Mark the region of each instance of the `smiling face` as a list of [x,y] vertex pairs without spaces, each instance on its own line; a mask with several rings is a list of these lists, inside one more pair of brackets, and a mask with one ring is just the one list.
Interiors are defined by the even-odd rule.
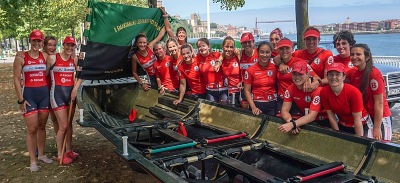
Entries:
[[278,49],[281,60],[282,58],[285,61],[287,61],[291,59],[292,57],[292,53],[293,49],[290,47],[285,46],[281,47]]
[[313,53],[317,51],[318,48],[319,38],[312,36],[310,36],[304,39],[305,40],[305,44],[306,48],[309,53]]
[[44,49],[46,53],[50,55],[54,55],[56,52],[56,44],[57,44],[55,40],[51,39],[46,43],[48,44],[44,45]]
[[262,64],[266,64],[270,61],[271,57],[271,52],[272,52],[271,48],[267,45],[264,45],[260,46],[258,50],[258,54],[260,59],[259,62]]
[[177,37],[179,42],[185,42],[185,40],[187,36],[185,31],[181,30],[177,32]]
[[167,48],[170,54],[173,55],[177,55],[178,53],[178,45],[176,45],[176,43],[172,41],[169,41],[167,44]]
[[153,50],[158,59],[161,60],[165,57],[165,51],[163,47],[159,44],[158,44],[154,45],[154,46]]
[[74,53],[75,47],[77,45],[70,43],[64,43],[63,45],[63,49],[66,54],[68,55],[72,55]]
[[147,38],[145,37],[141,37],[139,38],[138,39],[136,45],[139,49],[140,50],[146,50],[147,44]]
[[253,50],[254,46],[254,41],[245,41],[241,43],[242,48],[244,48],[242,49],[246,51],[244,52],[249,52]]
[[276,34],[271,34],[270,37],[270,43],[271,43],[273,48],[275,49],[273,50],[279,51],[275,48],[277,48],[277,45],[280,39],[280,36],[279,38],[278,34],[274,33]]
[[370,58],[366,56],[365,53],[364,49],[360,47],[355,47],[351,49],[351,51],[350,55],[352,64],[360,70],[364,70],[364,69],[366,66],[367,60]]
[[234,41],[230,40],[226,40],[224,43],[223,47],[223,51],[226,57],[233,57],[234,55]]
[[198,49],[198,52],[203,56],[207,56],[209,53],[209,47],[206,43],[202,41],[198,41],[197,45]]
[[292,80],[296,86],[298,86],[302,87],[303,85],[309,77],[307,73],[303,74],[302,74],[298,72],[292,72]]
[[192,56],[193,54],[192,55],[192,50],[189,48],[184,48],[180,51],[182,52],[183,61],[187,62],[187,63],[191,62],[193,58]]
[[38,39],[34,39],[36,40],[31,40],[30,42],[31,46],[31,50],[35,51],[39,51],[42,46],[43,41]]
[[340,56],[344,58],[348,57],[349,55],[350,57],[350,45],[348,41],[344,39],[340,39],[335,42],[336,49]]
[[328,82],[331,87],[336,87],[342,85],[344,83],[345,77],[344,73],[336,71],[329,71],[327,74],[327,76]]

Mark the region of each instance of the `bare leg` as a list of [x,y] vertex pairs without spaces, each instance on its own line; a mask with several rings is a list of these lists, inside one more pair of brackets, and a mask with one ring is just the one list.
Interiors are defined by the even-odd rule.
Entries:
[[37,135],[39,126],[38,119],[38,113],[34,113],[24,118],[27,128],[27,136],[26,141],[27,147],[29,154],[30,158],[30,162],[31,164],[35,164],[37,163],[37,159],[35,154],[37,146]]
[[54,112],[51,108],[50,113],[51,121],[52,121],[55,134],[57,134],[59,126],[58,123],[56,116],[54,113]]
[[38,114],[39,122],[38,130],[37,135],[37,140],[38,152],[38,156],[41,157],[44,155],[44,151],[46,138],[46,128],[45,130],[47,120],[48,118],[48,113],[39,112]]
[[56,135],[56,139],[58,154],[58,158],[61,158],[62,149],[63,145],[64,137],[66,132],[67,126],[67,115],[68,117],[67,111],[66,109],[62,109],[60,110],[54,111],[55,114],[57,118],[59,128]]

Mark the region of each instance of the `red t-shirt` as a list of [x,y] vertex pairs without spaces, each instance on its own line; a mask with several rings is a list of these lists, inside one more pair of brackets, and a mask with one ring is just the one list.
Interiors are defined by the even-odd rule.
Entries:
[[52,70],[51,68],[50,73],[52,80],[52,85],[61,86],[74,86],[74,78],[75,68],[76,68],[74,60],[70,57],[68,60],[64,61],[61,57],[59,53],[57,53],[56,56],[56,60],[54,64]]
[[315,111],[319,113],[316,119],[320,120],[327,119],[327,115],[325,111],[322,107],[320,93],[322,87],[318,87],[318,88],[311,92],[305,92],[302,90],[298,89],[296,85],[294,84],[293,84],[289,86],[285,92],[284,97],[284,102],[294,102],[298,107],[301,111],[304,116],[305,114],[305,108],[309,108],[310,111]]
[[344,58],[339,55],[335,55],[334,58],[334,62],[337,63],[341,63],[345,66],[345,70],[346,74],[349,70],[354,70],[354,69],[356,70],[357,68],[353,66],[352,62],[351,61],[350,56],[345,58]]
[[[317,51],[312,54],[309,53],[306,49],[302,50],[297,50],[293,53],[293,57],[297,57],[302,59],[306,61],[311,67],[312,69],[321,79],[324,78],[324,72],[328,66],[334,62],[333,57],[333,55],[331,51],[327,50],[321,49],[323,48],[318,48]],[[313,60],[311,60],[319,53],[320,53],[317,57]],[[323,50],[324,50],[321,54],[320,52]]]
[[22,70],[24,85],[24,87],[37,87],[48,86],[46,78],[46,61],[43,55],[40,51],[39,53],[39,57],[35,59],[31,58],[27,51],[24,54],[24,64]]
[[164,85],[165,88],[172,91],[176,89],[174,86],[173,82],[180,82],[176,80],[177,79],[172,77],[173,69],[172,63],[170,58],[171,57],[167,55],[161,60],[157,60],[153,65],[155,69],[156,73],[155,71],[156,77],[157,77],[161,80],[161,84]]
[[[373,96],[382,94],[383,98],[383,117],[387,117],[391,115],[390,109],[387,102],[384,79],[380,71],[374,67],[374,69],[373,67],[369,76],[369,84],[367,88],[366,89],[366,97],[364,100],[364,105],[368,113],[373,117],[374,117],[374,100]],[[359,86],[361,82],[362,75],[364,71],[352,70],[348,72],[347,76],[349,79],[351,84],[354,86],[359,88]]]
[[173,81],[174,88],[179,88],[179,83],[180,85],[179,80],[184,78],[183,77],[183,75],[182,77],[178,70],[178,66],[183,59],[183,58],[180,54],[179,56],[176,60],[173,56],[170,56],[171,61],[173,70],[172,69],[171,77],[173,78],[172,82]]
[[187,64],[187,63],[183,61],[178,67],[179,71],[181,74],[186,80],[191,89],[193,95],[194,94],[202,94],[206,93],[206,89],[205,84],[201,75],[199,67],[197,61],[196,57],[193,62],[191,64]]
[[148,47],[146,47],[147,55],[148,56],[144,57],[138,52],[135,53],[143,69],[147,72],[149,76],[153,76],[155,75],[155,71],[153,66],[154,62],[156,62],[157,59],[155,55],[152,50]]
[[238,92],[239,92],[238,84],[242,82],[241,80],[242,80],[240,73],[239,60],[237,56],[230,58],[226,58],[222,61],[222,65],[221,68],[223,72],[224,76],[227,80],[228,81],[229,93]]
[[242,78],[244,76],[244,72],[251,66],[258,62],[258,53],[257,49],[254,49],[253,54],[253,55],[249,57],[249,56],[246,55],[244,49],[242,52],[240,62],[240,66]]
[[[285,64],[290,68],[288,73],[284,74],[283,74],[280,72],[277,73],[278,87],[278,96],[280,96],[283,100],[283,96],[286,89],[292,84],[293,84],[292,77],[292,72],[291,74],[292,66],[297,62],[306,62],[302,59],[294,57],[293,57]],[[315,76],[315,73],[308,64],[309,71],[311,76]]]
[[352,113],[355,112],[362,112],[362,117],[364,117],[368,114],[363,105],[362,96],[361,92],[353,86],[345,83],[342,90],[338,96],[334,93],[329,85],[324,87],[321,91],[320,94],[323,108],[326,110],[330,110],[334,113],[339,117],[339,122],[345,123],[345,126],[354,126],[354,119]]
[[224,85],[223,74],[223,73],[221,69],[216,72],[213,67],[215,66],[215,61],[219,58],[221,54],[218,52],[214,52],[208,55],[209,56],[204,57],[199,54],[196,56],[200,70],[200,72],[204,80],[207,89],[222,89],[227,87]]
[[253,96],[253,100],[256,101],[266,101],[266,102],[274,100],[277,98],[276,84],[277,80],[277,69],[272,61],[265,67],[263,67],[257,63],[249,67],[245,72],[243,79],[245,84],[251,84],[251,89]]

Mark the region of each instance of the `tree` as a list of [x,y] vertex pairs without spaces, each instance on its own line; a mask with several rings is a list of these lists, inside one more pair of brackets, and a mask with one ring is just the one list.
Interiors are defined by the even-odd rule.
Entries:
[[210,27],[211,29],[215,29],[219,26],[218,25],[217,23],[212,23],[214,22],[210,23]]
[[239,7],[243,7],[245,3],[245,0],[213,0],[213,3],[221,3],[220,8],[222,9],[220,10],[225,9],[227,10],[230,11],[233,9],[235,10]]

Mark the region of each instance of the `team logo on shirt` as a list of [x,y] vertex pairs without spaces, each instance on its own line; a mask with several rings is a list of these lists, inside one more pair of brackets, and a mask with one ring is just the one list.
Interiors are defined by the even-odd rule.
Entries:
[[324,120],[324,117],[322,116],[317,117],[320,119],[318,120]]
[[288,90],[286,90],[284,94],[285,99],[286,98],[290,98],[290,94]]
[[235,62],[231,65],[235,68],[238,67],[238,63],[236,62]]
[[33,62],[29,61],[28,60],[28,64],[31,64]]
[[372,91],[376,91],[378,88],[378,84],[377,80],[373,79],[370,81],[370,86],[372,90]]
[[328,59],[327,63],[330,65],[330,64],[334,63],[334,59],[333,56],[330,56]]
[[268,100],[272,100],[273,99],[271,95],[268,95],[267,99],[268,97]]
[[272,70],[268,70],[267,73],[268,76],[272,76],[273,72]]
[[246,81],[249,77],[248,72],[246,70],[244,74],[244,79],[246,79]]
[[348,66],[349,68],[353,68],[354,66],[351,61],[350,63],[349,61]]
[[151,59],[153,59],[155,56],[156,55],[151,55]]
[[258,62],[258,59],[256,57],[253,61],[254,63]]
[[304,99],[307,103],[310,102],[311,102],[311,97],[307,95],[307,97],[306,95]]
[[209,63],[213,66],[215,66],[215,61],[213,60]]
[[61,78],[61,82],[64,83],[65,83],[65,78]]
[[41,59],[40,58],[39,63],[43,64],[41,63],[43,63],[45,62]]
[[330,64],[334,63],[334,59],[333,56],[330,56],[328,59],[327,63],[330,65]]
[[320,102],[320,96],[315,96],[312,103],[314,104],[312,105],[318,105]]
[[314,59],[314,63],[318,65],[320,63],[320,59],[319,58],[315,58],[317,59]]
[[178,66],[173,66],[173,70],[176,70],[174,71],[178,70]]
[[169,64],[171,63],[167,62],[165,64],[166,67],[169,67],[171,65]]
[[195,66],[194,69],[195,71],[199,71],[199,67],[197,66]]
[[69,62],[69,66],[72,67],[75,65],[71,62],[70,64]]

